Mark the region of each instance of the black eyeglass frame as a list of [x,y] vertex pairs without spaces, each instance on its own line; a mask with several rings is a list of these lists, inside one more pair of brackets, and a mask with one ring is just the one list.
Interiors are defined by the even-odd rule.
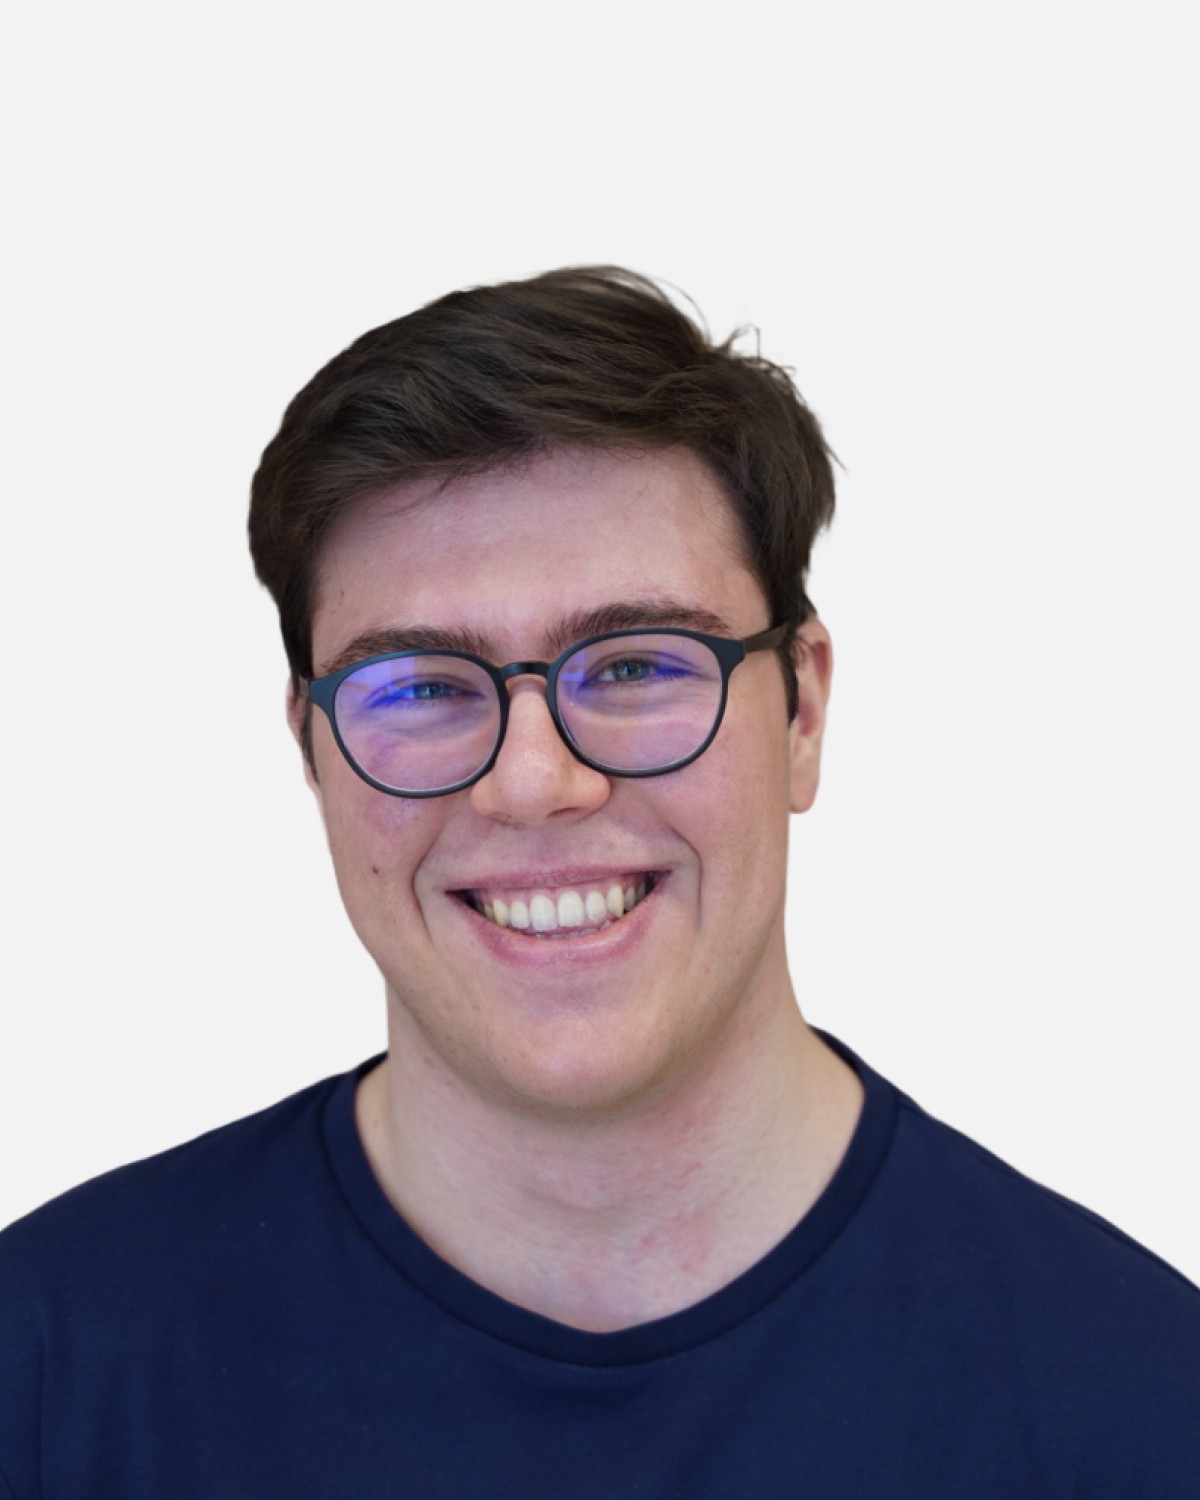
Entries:
[[[511,698],[505,684],[521,675],[540,675],[546,682],[546,704],[561,739],[579,761],[602,774],[633,779],[653,777],[676,771],[692,763],[710,747],[722,723],[727,701],[730,674],[749,654],[778,647],[788,631],[786,623],[743,639],[720,637],[680,627],[654,626],[600,633],[573,643],[552,661],[516,661],[499,667],[474,654],[454,649],[418,648],[373,655],[316,679],[302,681],[310,701],[325,713],[340,751],[354,772],[365,782],[387,795],[418,799],[450,795],[470,787],[492,769],[505,739]],[[721,670],[720,697],[711,731],[692,753],[665,766],[642,770],[625,770],[611,767],[587,755],[574,741],[558,710],[557,681],[566,662],[581,650],[605,641],[649,635],[681,636],[702,643],[711,650]],[[484,764],[468,778],[446,787],[420,791],[406,791],[391,787],[372,777],[357,761],[342,738],[335,710],[336,693],[343,681],[365,667],[392,660],[432,655],[464,660],[479,666],[494,683],[501,713],[495,743]]]

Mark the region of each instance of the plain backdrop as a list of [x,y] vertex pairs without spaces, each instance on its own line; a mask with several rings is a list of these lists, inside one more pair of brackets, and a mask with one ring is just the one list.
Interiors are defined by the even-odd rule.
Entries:
[[818,551],[810,589],[836,641],[836,680],[821,799],[793,828],[789,940],[801,1006],[931,1109],[1200,1278],[1198,1042],[1197,399],[1196,59],[1183,3],[668,5],[217,5],[193,9],[117,2],[26,7],[3,49],[5,129],[3,700],[4,995],[0,1023],[0,1222],[97,1171],[183,1140],[359,1060],[383,1046],[382,985],[345,921],[283,713],[284,665],[270,604],[253,579],[243,539],[247,482],[289,396],[351,337],[452,288],[582,262],[622,262],[683,287],[719,335],[753,322],[765,353],[791,367],[843,462],[838,519]]

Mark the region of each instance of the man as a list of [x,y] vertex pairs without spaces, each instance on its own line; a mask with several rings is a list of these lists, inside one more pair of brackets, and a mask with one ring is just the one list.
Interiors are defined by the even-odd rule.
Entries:
[[277,601],[292,674],[290,713],[350,917],[386,981],[388,1054],[176,1151],[85,1185],[8,1230],[0,1259],[0,1473],[12,1497],[581,1496],[1194,1496],[1200,1483],[1200,1293],[1111,1227],[1029,1182],[932,1119],[799,1015],[782,933],[788,816],[813,802],[831,667],[830,640],[804,594],[811,540],[833,510],[830,461],[817,423],[779,369],[709,340],[652,285],[623,271],[572,271],[453,295],[364,337],[316,376],[290,406],[255,479],[250,533],[258,572]]

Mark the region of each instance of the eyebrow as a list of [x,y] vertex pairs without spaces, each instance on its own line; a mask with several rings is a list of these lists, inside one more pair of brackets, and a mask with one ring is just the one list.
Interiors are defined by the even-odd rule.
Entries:
[[[722,636],[733,634],[727,620],[713,612],[663,595],[612,602],[590,609],[574,611],[556,621],[544,638],[547,655],[550,659],[581,639],[613,631],[671,626]],[[437,627],[422,623],[369,630],[358,635],[325,664],[321,675],[328,675],[370,657],[411,650],[462,651],[499,664],[500,653],[486,636],[465,627]]]

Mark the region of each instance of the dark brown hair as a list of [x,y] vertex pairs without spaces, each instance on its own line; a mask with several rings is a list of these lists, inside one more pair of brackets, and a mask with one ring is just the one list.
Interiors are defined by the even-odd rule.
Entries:
[[[559,447],[648,449],[682,444],[701,457],[722,481],[745,538],[746,561],[762,584],[773,623],[791,626],[780,654],[789,661],[796,629],[812,611],[804,586],[814,537],[833,515],[834,491],[831,457],[817,421],[783,369],[756,354],[735,351],[734,337],[719,346],[651,280],[616,267],[562,269],[522,281],[458,291],[362,336],[324,367],[290,403],[253,479],[249,527],[253,565],[277,604],[293,682],[312,676],[311,630],[315,571],[320,548],[333,523],[353,502],[409,480],[439,475],[449,479],[519,462]],[[795,676],[788,670],[789,713],[795,710]]]

